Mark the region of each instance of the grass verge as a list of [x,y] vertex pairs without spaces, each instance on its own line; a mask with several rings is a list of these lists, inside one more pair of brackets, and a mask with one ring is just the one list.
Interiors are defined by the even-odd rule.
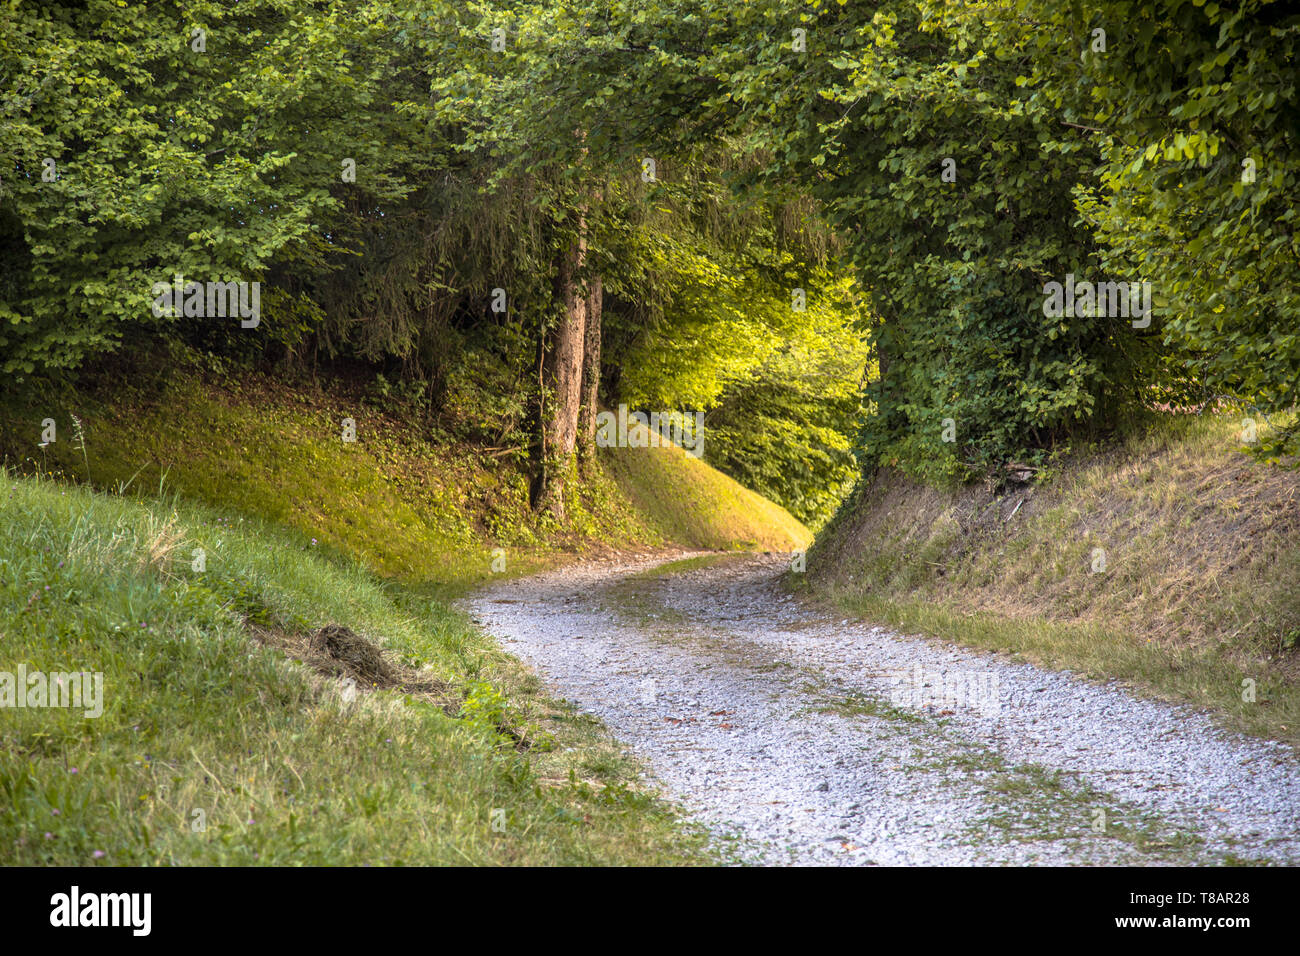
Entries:
[[[703,839],[640,785],[636,769],[595,721],[544,695],[537,680],[461,617],[417,588],[379,578],[360,563],[295,532],[178,499],[144,502],[0,471],[0,598],[9,609],[0,625],[0,672],[102,673],[102,715],[86,717],[84,707],[0,707],[0,846],[9,864],[118,865],[215,864],[665,864],[704,860]],[[348,649],[330,651],[320,637],[327,624],[384,651],[378,681],[353,680]],[[259,644],[254,633],[284,636]]]
[[1168,417],[1122,443],[1077,454],[1036,485],[942,489],[923,487],[884,471],[861,488],[809,553],[807,576],[789,575],[793,583],[845,611],[905,630],[951,640],[1104,679],[1119,678],[1150,694],[1211,709],[1236,729],[1300,745],[1300,487],[1300,473],[1254,464],[1240,452],[1240,421],[1230,417],[1183,418]]

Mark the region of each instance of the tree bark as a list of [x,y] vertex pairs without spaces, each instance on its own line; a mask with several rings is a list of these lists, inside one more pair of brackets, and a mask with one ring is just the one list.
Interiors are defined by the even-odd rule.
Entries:
[[601,322],[603,303],[603,285],[600,276],[595,276],[590,283],[587,298],[582,387],[582,404],[579,423],[579,461],[585,465],[594,458],[597,427],[598,397],[601,372]]
[[533,505],[536,510],[549,510],[561,524],[566,520],[563,497],[566,478],[572,467],[578,429],[578,418],[582,400],[583,366],[586,337],[587,300],[580,292],[578,277],[585,258],[585,221],[580,213],[578,224],[578,236],[561,255],[556,282],[556,298],[562,303],[562,316],[543,359],[542,384],[541,458],[538,475],[534,482]]

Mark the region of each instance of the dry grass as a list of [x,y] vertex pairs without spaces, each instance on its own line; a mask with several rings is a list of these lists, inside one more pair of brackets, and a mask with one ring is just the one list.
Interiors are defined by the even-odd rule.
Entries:
[[138,570],[142,573],[152,570],[162,572],[170,567],[173,552],[181,546],[185,540],[184,531],[178,526],[175,514],[163,518],[150,514],[146,520],[146,526],[141,535],[137,560]]
[[[1036,486],[972,487],[944,490],[920,486],[891,473],[879,474],[856,493],[854,503],[822,536],[809,559],[809,584],[843,604],[876,609],[929,606],[955,621],[977,614],[984,622],[1004,620],[1021,634],[1039,624],[1042,654],[1051,658],[1055,639],[1063,667],[1082,663],[1099,674],[1132,675],[1131,647],[1147,648],[1174,670],[1195,661],[1219,661],[1234,672],[1265,677],[1296,688],[1300,680],[1300,472],[1258,465],[1240,451],[1237,422],[1226,417],[1170,422],[1126,443],[1064,463],[1052,480]],[[1148,661],[1140,666],[1143,680],[1160,685],[1157,666]],[[1086,654],[1076,637],[1088,634]]]

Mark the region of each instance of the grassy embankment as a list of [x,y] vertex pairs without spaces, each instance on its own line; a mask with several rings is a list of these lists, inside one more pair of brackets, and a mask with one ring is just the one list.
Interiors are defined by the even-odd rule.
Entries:
[[[180,374],[159,394],[117,392],[107,399],[6,407],[0,437],[10,464],[44,476],[5,471],[0,502],[1,670],[103,672],[103,716],[68,708],[0,710],[0,858],[15,864],[675,863],[705,859],[702,839],[639,785],[638,770],[595,721],[545,694],[538,681],[441,599],[491,576],[494,555],[514,574],[580,552],[617,546],[794,547],[801,525],[740,508],[724,476],[711,477],[679,452],[617,451],[612,476],[601,472],[570,498],[571,528],[559,529],[528,514],[524,473],[510,462],[424,438],[368,406],[257,380],[210,385]],[[629,505],[671,488],[675,500],[662,514]],[[58,441],[39,450],[40,421],[57,422]],[[358,442],[341,441],[341,418],[355,418]]]
[[1075,455],[1039,485],[937,490],[884,471],[860,488],[810,552],[806,587],[843,610],[906,630],[948,639],[1105,679],[1116,677],[1155,694],[1209,708],[1237,728],[1300,744],[1300,473],[1254,464],[1241,450],[1240,417],[1166,417],[1124,443]]
[[[168,489],[189,500],[255,517],[315,537],[321,547],[357,558],[381,575],[453,595],[498,574],[522,573],[585,552],[613,549],[649,550],[670,545],[703,549],[791,550],[810,541],[808,531],[787,512],[674,447],[603,449],[598,469],[568,487],[566,528],[529,509],[527,466],[512,455],[466,443],[391,414],[362,398],[300,385],[291,388],[268,378],[227,378],[214,385],[191,373],[178,373],[146,390],[115,389],[97,399],[74,395],[0,408],[0,456],[21,469],[89,483],[106,490],[149,494]],[[40,421],[54,418],[59,440],[39,450]],[[355,422],[355,442],[343,441],[343,420]],[[84,454],[73,418],[81,420]]]

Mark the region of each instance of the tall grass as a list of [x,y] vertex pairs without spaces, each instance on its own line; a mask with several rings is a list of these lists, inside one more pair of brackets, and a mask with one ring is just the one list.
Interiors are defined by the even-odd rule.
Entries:
[[[700,844],[658,801],[634,787],[635,771],[592,722],[544,696],[536,682],[458,615],[415,590],[380,579],[339,553],[325,554],[309,538],[175,499],[145,503],[0,471],[0,670],[102,672],[105,708],[98,719],[68,708],[0,708],[0,861],[18,864],[249,864],[670,863],[699,859]],[[422,670],[454,690],[450,707],[393,691],[362,692],[351,701],[341,685],[252,642],[249,627],[299,633],[328,623],[343,624],[384,647],[405,667]],[[532,727],[525,751],[501,723]],[[483,700],[492,701],[493,720],[482,720]]]

